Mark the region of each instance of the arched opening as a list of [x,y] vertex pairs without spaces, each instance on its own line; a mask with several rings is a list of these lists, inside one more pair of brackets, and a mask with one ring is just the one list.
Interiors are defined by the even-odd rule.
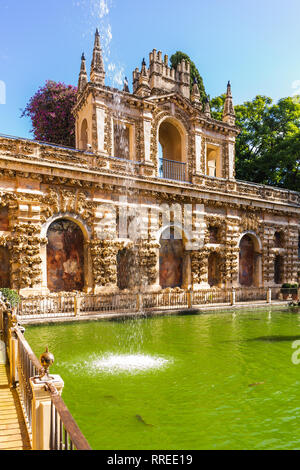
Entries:
[[282,284],[283,282],[283,257],[280,255],[276,255],[274,261],[274,280],[275,284]]
[[208,258],[208,284],[212,287],[217,286],[220,284],[221,280],[221,274],[220,269],[221,259],[219,254],[215,252],[211,252]]
[[88,145],[88,128],[87,121],[85,118],[82,122],[81,126],[80,139],[80,147],[82,150],[86,150]]
[[0,247],[0,288],[10,288],[10,261],[9,250],[5,247]]
[[178,232],[176,237],[174,227],[170,227],[163,232],[160,238],[159,263],[159,283],[162,288],[168,288],[181,287],[184,282],[184,269],[185,259],[184,244],[182,239],[178,239]]
[[239,281],[240,285],[247,287],[260,285],[261,257],[259,252],[258,241],[253,235],[249,234],[245,234],[242,238],[240,242],[239,249],[240,249],[239,256]]
[[81,228],[74,222],[68,219],[56,219],[49,227],[47,233],[48,242],[47,247],[47,285],[50,291],[55,292],[78,290],[76,291],[82,291],[84,287],[84,238]]
[[184,147],[184,138],[182,132],[176,124],[170,119],[166,119],[160,124],[158,136],[160,167],[160,176],[164,178],[169,179],[184,181],[186,180],[186,159]]

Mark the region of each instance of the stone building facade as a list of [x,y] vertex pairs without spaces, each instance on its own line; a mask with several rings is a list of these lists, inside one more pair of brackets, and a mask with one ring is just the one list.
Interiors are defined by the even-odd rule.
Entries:
[[96,33],[89,79],[83,54],[78,85],[78,97],[74,112],[76,119],[76,150],[19,138],[0,137],[0,285],[17,289],[23,296],[73,290],[94,293],[134,290],[153,291],[168,288],[219,288],[237,286],[277,286],[285,282],[298,282],[299,275],[300,193],[235,180],[235,140],[239,131],[236,126],[230,83],[228,83],[222,121],[212,120],[208,102],[202,104],[197,82],[190,91],[190,65],[184,61],[174,70],[168,66],[168,57],[155,50],[150,53],[148,69],[145,61],[133,73],[133,94],[129,90],[126,80],[122,91],[106,87],[99,33]]

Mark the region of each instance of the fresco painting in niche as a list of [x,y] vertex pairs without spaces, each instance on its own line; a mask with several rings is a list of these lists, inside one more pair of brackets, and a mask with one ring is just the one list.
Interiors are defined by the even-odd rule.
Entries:
[[209,255],[208,260],[208,284],[211,286],[215,286],[219,284],[220,282],[220,258],[218,254],[214,252]]
[[120,290],[121,289],[128,289],[130,286],[130,282],[131,278],[130,273],[131,275],[130,270],[134,265],[133,253],[130,250],[124,249],[120,251],[119,251],[117,255],[117,284]]
[[170,229],[170,239],[164,239],[162,235],[160,242],[159,270],[160,286],[163,288],[172,287],[181,287],[182,283],[182,269],[183,265],[184,249],[182,240],[174,238],[174,230]]
[[9,288],[10,286],[10,268],[9,253],[8,249],[4,247],[0,247],[0,288]]
[[84,286],[84,261],[83,244],[84,240],[82,232],[78,225],[71,221],[66,219],[62,219],[52,223],[49,228],[47,234],[48,241],[47,248],[47,276],[48,288],[53,292],[78,290],[82,290]]
[[239,266],[239,281],[241,285],[246,286],[252,286],[254,281],[254,245],[253,241],[249,235],[245,235],[242,239],[240,243]]
[[2,207],[0,210],[0,231],[8,231],[9,229],[8,212],[8,208],[6,207]]

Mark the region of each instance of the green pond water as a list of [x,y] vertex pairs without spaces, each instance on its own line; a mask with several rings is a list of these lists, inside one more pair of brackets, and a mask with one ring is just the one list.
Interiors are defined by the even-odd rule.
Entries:
[[300,312],[292,313],[287,310],[260,310],[195,315],[169,316],[126,320],[26,326],[25,336],[38,357],[44,350],[47,344],[55,356],[55,364],[50,370],[61,375],[65,383],[63,398],[82,431],[93,449],[136,450],[148,449],[152,450],[233,449],[300,449],[300,365],[292,363],[292,354],[298,351],[292,347],[294,341],[300,340]]

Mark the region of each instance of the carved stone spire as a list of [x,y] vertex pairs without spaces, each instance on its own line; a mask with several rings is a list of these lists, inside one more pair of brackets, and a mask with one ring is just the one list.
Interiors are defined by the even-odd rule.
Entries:
[[128,80],[126,76],[124,80],[123,91],[126,92],[130,92],[128,84]]
[[228,80],[227,88],[227,92],[225,101],[224,106],[222,120],[230,125],[234,126],[235,124],[235,114],[232,97],[230,80],[229,82]]
[[211,113],[209,100],[206,96],[204,107],[204,111],[203,111],[205,115],[207,118],[211,118]]
[[105,78],[105,72],[103,60],[101,47],[100,44],[100,35],[98,29],[96,29],[94,45],[92,63],[91,61],[91,65],[90,78],[91,82],[104,86]]
[[84,53],[82,53],[81,60],[81,65],[78,83],[78,92],[81,93],[88,82],[88,78],[86,70],[86,65]]
[[145,59],[143,59],[142,63],[141,72],[139,73],[138,80],[137,88],[135,92],[136,95],[144,97],[150,95],[151,91],[149,84],[149,78],[148,71],[147,71]]

